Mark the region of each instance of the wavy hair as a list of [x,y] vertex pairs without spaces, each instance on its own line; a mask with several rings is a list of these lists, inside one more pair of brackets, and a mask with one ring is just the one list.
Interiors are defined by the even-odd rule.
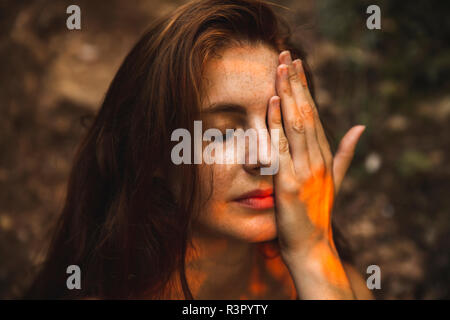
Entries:
[[[269,2],[252,0],[201,0],[186,3],[173,12],[155,21],[145,33],[126,57],[110,85],[100,109],[77,150],[69,178],[65,203],[45,260],[27,293],[26,298],[69,298],[92,297],[115,299],[149,297],[157,299],[164,298],[164,292],[172,276],[178,274],[185,299],[193,299],[185,275],[185,259],[190,237],[190,221],[199,208],[199,173],[195,165],[175,166],[170,159],[170,133],[176,128],[186,128],[192,132],[194,120],[198,117],[202,94],[202,77],[205,64],[210,58],[220,55],[220,51],[231,46],[247,44],[265,44],[275,51],[290,50],[293,58],[302,58],[312,95],[314,91],[305,53],[299,46],[291,43],[291,31],[286,22],[275,14]],[[66,290],[66,267],[75,264],[83,270],[82,290]],[[182,188],[176,200],[168,185],[169,175],[175,175]]]

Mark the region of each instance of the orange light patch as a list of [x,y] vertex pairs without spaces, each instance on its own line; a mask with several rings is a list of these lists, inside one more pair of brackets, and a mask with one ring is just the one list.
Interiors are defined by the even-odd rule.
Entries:
[[334,184],[331,174],[327,173],[323,167],[318,170],[305,182],[299,195],[300,200],[307,205],[309,218],[314,225],[328,235],[329,244],[323,243],[319,243],[312,249],[312,260],[319,262],[318,267],[331,283],[341,287],[348,287],[348,280],[337,252],[335,246],[332,236],[331,221],[331,214],[334,198]]
[[265,294],[267,291],[267,286],[262,280],[259,269],[257,264],[255,264],[251,272],[249,288],[250,293],[255,296],[259,296]]
[[300,200],[307,206],[309,218],[313,224],[321,230],[326,231],[330,237],[331,241],[331,229],[330,224],[331,214],[334,198],[334,186],[332,178],[330,174],[325,172],[325,168],[323,167],[318,170],[305,182],[299,195]]

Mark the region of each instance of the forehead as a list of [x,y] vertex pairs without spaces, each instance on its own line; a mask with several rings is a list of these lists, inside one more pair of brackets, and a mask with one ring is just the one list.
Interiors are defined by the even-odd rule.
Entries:
[[268,47],[261,45],[253,46],[233,47],[222,51],[220,59],[212,59],[208,61],[205,67],[204,80],[204,98],[203,109],[211,103],[222,102],[232,102],[244,105],[249,108],[266,105],[271,96],[275,95],[275,84],[276,70],[278,63],[278,54],[273,50]]

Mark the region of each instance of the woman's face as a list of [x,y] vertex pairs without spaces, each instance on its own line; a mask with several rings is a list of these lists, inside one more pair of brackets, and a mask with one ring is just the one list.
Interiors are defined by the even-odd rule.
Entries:
[[[276,94],[275,87],[276,70],[278,63],[278,53],[265,46],[259,45],[254,47],[249,46],[228,48],[222,52],[220,59],[213,59],[207,62],[204,77],[204,100],[202,106],[203,132],[209,128],[218,128],[224,135],[226,129],[256,129],[258,144],[263,139],[270,144],[270,139],[266,123],[268,104],[270,98]],[[249,163],[248,152],[248,144],[243,152],[246,157],[244,165],[236,162],[224,164],[201,164],[200,169],[204,200],[206,202],[196,224],[199,229],[215,235],[225,236],[249,242],[257,242],[270,240],[276,238],[276,228],[273,204],[273,179],[271,175],[261,175],[260,168],[271,166],[266,162],[270,157],[270,146],[266,153],[259,154],[256,163]],[[216,162],[227,156],[229,149],[222,156],[216,156]],[[240,152],[235,149],[236,155]],[[205,146],[210,142],[204,142]]]

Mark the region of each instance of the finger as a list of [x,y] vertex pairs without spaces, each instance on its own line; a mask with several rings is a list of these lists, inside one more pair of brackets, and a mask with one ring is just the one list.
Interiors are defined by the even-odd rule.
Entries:
[[354,154],[355,148],[362,134],[366,127],[362,125],[357,125],[350,129],[345,135],[342,139],[340,143],[337,151],[333,161],[333,172],[335,184],[336,194],[339,189],[343,179],[353,158]]
[[297,107],[288,78],[288,68],[285,64],[281,64],[277,69],[276,86],[277,92],[279,93],[281,100],[281,115],[282,113],[284,127],[289,144],[293,162],[295,166],[295,171],[300,178],[309,174],[309,162],[305,132],[305,128],[303,119]]
[[[271,98],[269,102],[268,119],[268,124],[271,134],[272,146],[273,147],[275,138],[272,134],[274,129],[278,131],[279,149],[279,167],[278,174],[273,176],[274,192],[274,198],[276,207],[275,214],[277,227],[283,229],[283,226],[287,226],[300,225],[305,227],[312,225],[305,210],[298,211],[305,207],[299,207],[298,202],[293,200],[298,200],[299,184],[295,174],[295,170],[289,150],[289,145],[288,140],[284,132],[283,127],[281,107],[281,99],[276,96]],[[298,229],[295,229],[295,233],[298,233]],[[289,236],[286,238],[292,238],[295,236]],[[272,147],[271,153],[274,149]]]
[[[292,63],[288,67],[289,84],[291,88],[291,94],[296,102],[295,104],[303,120],[304,134],[306,138],[306,145],[309,155],[309,162],[312,172],[317,172],[324,168],[324,159],[321,152],[316,132],[313,107],[305,97],[303,94],[303,90],[297,73]],[[294,96],[294,87],[295,91],[296,96]]]
[[289,51],[285,51],[280,54],[280,59],[281,63],[286,64],[288,67],[289,80],[291,85],[294,98],[298,107],[302,102],[308,100],[304,90],[304,83],[306,83],[306,79],[304,78],[304,74],[300,73],[297,67],[299,59],[296,59],[293,63]]
[[[271,154],[277,153],[279,167],[278,172],[274,177],[274,184],[282,189],[285,187],[287,189],[294,188],[295,185],[289,186],[289,183],[293,183],[295,178],[295,171],[290,152],[290,147],[288,139],[285,134],[283,124],[281,109],[281,99],[277,96],[273,96],[269,102],[268,123],[271,134]],[[274,135],[275,131],[278,134]]]
[[[333,156],[320,119],[319,114],[311,95],[307,83],[306,76],[304,71],[302,62],[299,58],[293,61],[296,71],[298,75],[299,82],[302,87],[302,96],[306,98],[309,102],[313,109],[316,131],[320,146],[322,154],[329,170],[331,170]],[[297,90],[300,91],[300,89]]]

